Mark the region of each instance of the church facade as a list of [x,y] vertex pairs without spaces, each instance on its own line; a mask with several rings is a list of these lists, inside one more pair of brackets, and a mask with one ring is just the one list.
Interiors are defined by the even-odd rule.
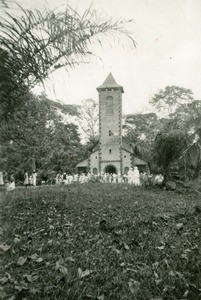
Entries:
[[110,73],[102,85],[97,88],[99,95],[99,143],[97,147],[95,147],[90,156],[76,165],[78,172],[90,172],[94,174],[103,173],[127,173],[130,168],[137,166],[140,172],[148,172],[149,167],[147,162],[133,153],[131,147],[126,142],[122,134],[122,95],[125,91],[121,85],[117,84],[112,74]]

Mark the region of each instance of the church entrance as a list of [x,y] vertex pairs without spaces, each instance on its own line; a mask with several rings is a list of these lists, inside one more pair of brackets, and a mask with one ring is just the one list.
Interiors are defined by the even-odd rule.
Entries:
[[115,173],[116,174],[117,173],[116,168],[112,165],[108,165],[107,167],[106,165],[105,172],[105,173],[114,174]]

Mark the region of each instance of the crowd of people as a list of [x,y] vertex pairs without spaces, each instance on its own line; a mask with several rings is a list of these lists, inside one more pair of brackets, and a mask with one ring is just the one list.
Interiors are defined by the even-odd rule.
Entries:
[[25,172],[24,177],[24,185],[26,186],[30,185],[32,186],[36,186],[37,178],[37,174],[35,170],[32,172],[33,173],[29,175],[28,172]]
[[[123,174],[119,173],[103,173],[95,174],[89,173],[85,174],[85,173],[80,174],[76,173],[74,174],[70,174],[58,172],[51,184],[60,185],[66,185],[71,184],[76,182],[79,183],[95,182],[110,183],[126,183],[130,184],[134,186],[141,186],[158,185],[162,184],[164,178],[162,174],[154,175],[149,175],[146,173],[140,173],[137,167],[130,168],[128,172]],[[5,173],[0,172],[0,186],[5,185],[6,191],[11,191],[15,189],[15,181],[14,174],[9,175]],[[30,186],[37,186],[37,174],[35,170],[30,174],[27,172],[24,173],[24,180],[23,184],[25,187]],[[48,183],[42,180],[41,184],[46,184]]]
[[131,184],[135,186],[142,186],[142,185],[146,186],[150,184],[151,181],[153,186],[155,184],[154,183],[159,185],[163,183],[164,178],[162,174],[154,175],[149,175],[146,173],[139,173],[138,167],[134,167],[134,169],[130,168],[128,172],[123,174],[119,173],[103,173],[93,174],[89,172],[90,173],[84,174],[86,173],[78,174],[69,174],[58,172],[55,178],[55,184],[58,185],[64,184],[65,185],[71,184],[75,182],[84,183],[92,181],[98,181],[104,183],[126,183]]
[[14,175],[13,173],[9,174],[6,172],[2,173],[4,172],[0,172],[0,186],[4,186],[5,184],[6,191],[10,191],[15,190],[15,180]]
[[[13,173],[9,174],[6,172],[0,172],[0,186],[5,186],[6,192],[12,191],[15,190],[15,177]],[[24,177],[24,181],[23,183],[26,187],[30,185],[32,186],[36,186],[37,174],[35,170],[29,175],[28,172],[25,172]]]

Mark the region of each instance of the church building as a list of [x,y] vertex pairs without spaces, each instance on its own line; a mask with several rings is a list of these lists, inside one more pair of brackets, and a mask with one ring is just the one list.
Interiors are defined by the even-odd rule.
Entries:
[[90,172],[94,174],[103,173],[127,173],[130,168],[137,166],[140,172],[148,172],[148,163],[144,160],[134,154],[130,146],[126,142],[122,134],[122,95],[125,91],[121,85],[117,84],[112,74],[110,73],[104,82],[97,89],[99,96],[99,144],[94,149],[89,157],[76,165],[77,169],[79,173],[84,172]]

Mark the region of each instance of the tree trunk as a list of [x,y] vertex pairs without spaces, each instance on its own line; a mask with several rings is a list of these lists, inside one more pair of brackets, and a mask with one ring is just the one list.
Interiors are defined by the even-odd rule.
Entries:
[[35,171],[36,170],[36,166],[35,159],[36,158],[32,157],[32,170]]
[[200,173],[201,163],[201,148],[199,145],[198,148],[198,153],[197,162],[196,166],[194,170],[194,179],[198,179]]
[[169,170],[168,166],[163,166],[163,171],[164,175],[163,173],[164,177],[164,182],[168,181],[169,179],[170,181],[170,177]]

